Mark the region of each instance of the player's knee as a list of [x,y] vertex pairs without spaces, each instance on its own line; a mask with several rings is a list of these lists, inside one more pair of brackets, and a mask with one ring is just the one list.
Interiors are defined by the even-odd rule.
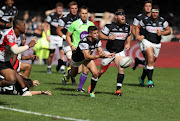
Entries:
[[66,54],[67,58],[70,60],[72,56],[72,51],[68,51]]
[[89,70],[90,69],[84,68],[83,72],[84,74],[88,74]]
[[31,70],[31,64],[27,64],[26,68],[29,70]]
[[55,53],[50,53],[49,56],[51,58],[53,58],[54,54]]
[[98,78],[99,74],[98,71],[94,71],[96,72],[92,72],[92,75],[94,78]]
[[153,64],[154,63],[154,59],[152,58],[148,58],[148,64]]
[[7,79],[8,83],[11,84],[15,84],[17,80],[16,76],[14,75],[10,75]]

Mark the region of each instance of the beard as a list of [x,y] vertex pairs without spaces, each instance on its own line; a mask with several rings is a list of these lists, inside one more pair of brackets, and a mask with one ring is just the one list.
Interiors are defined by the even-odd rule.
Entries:
[[119,20],[120,25],[121,24],[125,24],[126,22],[125,18],[124,20]]

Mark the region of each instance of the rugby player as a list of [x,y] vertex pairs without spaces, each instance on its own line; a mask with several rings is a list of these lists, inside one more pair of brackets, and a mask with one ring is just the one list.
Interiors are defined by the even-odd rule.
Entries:
[[[132,36],[131,34],[130,25],[127,23],[126,22],[125,13],[123,9],[118,9],[115,13],[115,22],[109,23],[111,24],[106,24],[102,29],[99,35],[99,38],[102,40],[108,40],[106,47],[104,52],[107,54],[112,53],[116,53],[114,57],[112,58],[106,58],[101,60],[101,66],[99,72],[99,78],[107,69],[113,60],[118,70],[117,79],[117,88],[115,92],[116,95],[122,95],[121,89],[124,78],[124,69],[120,67],[120,62],[125,56],[124,47],[127,51],[130,47],[130,44]],[[88,91],[89,92],[91,88],[91,86],[89,86]],[[125,41],[127,41],[126,45],[125,46]]]
[[[30,75],[31,71],[31,64],[27,63],[21,62],[21,60],[34,60],[36,57],[36,55],[29,56],[25,56],[20,53],[21,54],[16,55],[15,53],[11,59],[11,62],[10,60],[12,67],[13,65],[13,69],[17,71],[18,72],[24,71],[23,72],[23,77],[28,79]],[[26,41],[26,37],[24,34],[22,37],[22,34],[16,43],[18,46],[24,46]],[[21,42],[21,38],[23,39]]]
[[[70,46],[72,51],[75,51],[76,50],[81,39],[82,39],[87,36],[88,36],[88,27],[91,26],[95,26],[94,23],[88,20],[88,8],[86,6],[82,6],[80,9],[80,13],[79,14],[80,18],[72,23],[69,28],[66,34],[66,40]],[[82,92],[84,91],[83,86],[87,78],[89,70],[84,66],[83,67],[84,68],[83,72],[80,77],[80,81],[77,91],[81,91]],[[64,82],[62,83],[65,83],[70,79],[65,77],[62,81]],[[73,84],[74,83],[73,85],[77,83],[74,80]],[[80,68],[78,69],[82,69],[82,67],[78,67]],[[81,71],[82,70],[79,70],[79,74]],[[72,40],[71,38],[72,35]],[[70,69],[69,67],[68,69]],[[73,79],[72,77],[71,79]]]
[[[49,90],[45,91],[28,91],[28,93],[22,93],[22,88],[18,82],[16,82],[16,83],[9,86],[1,87],[0,88],[0,94],[5,95],[18,95],[27,96],[38,95],[42,94],[47,95],[52,95],[52,94]],[[35,80],[33,81],[30,79],[24,78],[22,77],[24,82],[27,88],[28,87],[30,89],[34,87],[34,86],[38,86],[40,84],[39,81]],[[0,78],[0,82],[1,81],[5,78],[1,76]]]
[[[155,63],[160,51],[161,45],[161,35],[168,35],[171,33],[170,28],[168,23],[164,18],[159,16],[159,7],[156,5],[155,4],[152,8],[152,10],[151,17],[147,17],[143,18],[140,22],[136,27],[135,33],[136,37],[137,40],[142,41],[143,49],[145,55],[145,59],[147,64],[147,70],[148,84],[147,82],[148,87],[154,87],[154,83],[153,83],[152,79],[154,68]],[[144,35],[140,35],[140,30],[141,28],[145,28],[145,32]],[[144,80],[141,79],[141,85],[144,86]]]
[[13,23],[13,20],[16,15],[17,15],[18,11],[16,7],[14,5],[13,7],[14,1],[15,0],[5,0],[5,7],[4,5],[1,9],[0,7],[0,31],[2,32],[1,34],[8,29],[12,27]]
[[[67,31],[71,24],[73,22],[78,19],[79,19],[78,10],[78,6],[77,2],[72,1],[72,2],[69,3],[69,12],[71,12],[67,15],[65,15],[59,20],[57,29],[56,30],[58,35],[64,39],[63,44],[63,48],[64,52],[66,55],[68,60],[66,64],[66,66],[69,66],[70,68],[72,52],[71,48],[66,40],[66,35]],[[60,67],[61,67],[60,64],[61,59],[58,60],[58,65],[56,67],[56,71],[59,71]]]
[[[62,38],[56,33],[56,29],[58,26],[58,22],[59,20],[62,16],[63,8],[63,4],[59,2],[56,5],[56,12],[52,13],[48,16],[47,16],[44,27],[44,31],[47,39],[49,42],[49,48],[50,52],[49,56],[47,60],[47,73],[49,74],[53,73],[51,71],[51,67],[52,61],[56,47],[60,48],[59,49],[60,57],[63,61],[65,59],[64,55],[64,51],[62,49],[63,38]],[[49,37],[47,32],[48,28],[48,25],[50,25],[50,27],[51,34]],[[65,67],[66,66],[62,66],[61,71],[62,69],[62,73],[64,73]]]
[[[140,14],[136,17],[134,19],[132,27],[132,33],[135,37],[135,26],[137,26],[142,19],[146,17],[150,17],[151,15],[152,4],[151,0],[147,0],[149,1],[145,1],[143,11],[144,12]],[[141,60],[137,57],[136,57],[132,68],[134,71],[139,64],[145,65],[145,60]],[[139,46],[142,53],[144,56],[143,51],[142,42],[139,42]],[[141,28],[140,32],[142,36],[144,33],[144,28]],[[143,73],[146,73],[146,70],[143,70]],[[144,78],[145,78],[144,74],[143,77]]]
[[8,86],[14,84],[17,80],[19,84],[20,84],[22,88],[22,92],[24,92],[28,91],[28,89],[24,83],[22,77],[19,76],[16,71],[14,71],[12,66],[10,62],[10,60],[13,54],[18,54],[23,52],[27,50],[31,47],[33,47],[36,43],[36,39],[34,38],[32,38],[31,42],[27,45],[18,47],[18,46],[16,43],[17,39],[20,39],[20,34],[23,34],[25,31],[25,23],[22,18],[16,18],[13,22],[13,27],[4,32],[0,41],[0,74],[5,78],[1,81],[0,82],[0,87]]
[[[145,1],[143,11],[143,13],[138,15],[138,16],[134,18],[133,24],[132,27],[132,32],[135,37],[135,27],[139,24],[142,19],[146,17],[150,17],[151,16],[152,4],[151,0],[147,0],[149,1]],[[145,81],[143,81],[145,78],[147,74],[146,61],[144,60],[140,60],[140,59],[136,57],[134,61],[134,63],[132,68],[134,71],[139,64],[145,65],[144,66],[142,75],[138,78],[140,82],[140,86],[141,86],[145,85],[142,83]],[[143,50],[143,46],[141,41],[139,41],[139,46],[142,53],[145,59],[145,55]],[[146,29],[142,28],[140,30],[140,35],[144,35],[145,34],[145,30]],[[144,85],[141,85],[142,84]]]
[[[114,53],[109,53],[108,55],[104,53],[101,47],[101,42],[98,38],[98,30],[96,26],[89,26],[88,31],[89,36],[85,37],[79,42],[78,46],[76,46],[76,51],[75,49],[72,55],[71,65],[71,69],[69,70],[68,71],[68,75],[65,77],[67,78],[71,76],[75,77],[78,73],[78,67],[82,64],[88,68],[92,74],[91,83],[90,97],[95,97],[95,96],[94,92],[93,92],[97,82],[98,78],[98,73],[96,65],[94,61],[93,61],[94,59],[110,57],[110,58],[114,56]],[[99,54],[100,55],[91,55],[96,48]]]

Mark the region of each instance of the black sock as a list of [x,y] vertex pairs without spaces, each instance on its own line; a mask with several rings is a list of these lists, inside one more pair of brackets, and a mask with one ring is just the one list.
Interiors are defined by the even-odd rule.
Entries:
[[93,92],[97,82],[98,78],[96,80],[93,76],[91,79],[91,88],[90,93],[92,93]]
[[124,74],[119,74],[118,72],[117,79],[117,90],[121,89],[124,78]]
[[147,74],[147,69],[143,68],[143,72],[141,76],[141,79],[144,80]]
[[68,68],[69,62],[70,61],[63,61],[63,65],[67,66]]
[[153,65],[152,67],[148,67],[147,65],[147,74],[148,80],[151,80],[152,82],[152,78],[154,69]]
[[145,65],[145,62],[147,61],[143,60],[138,60],[138,63],[142,65]]

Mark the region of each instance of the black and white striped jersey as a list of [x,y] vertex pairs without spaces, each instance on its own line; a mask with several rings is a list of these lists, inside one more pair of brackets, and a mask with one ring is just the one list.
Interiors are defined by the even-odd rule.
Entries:
[[84,60],[85,58],[84,59],[84,54],[81,52],[84,50],[89,50],[90,52],[90,54],[92,54],[96,48],[101,47],[101,41],[98,39],[93,42],[92,42],[87,38],[89,37],[86,37],[84,38],[80,41],[76,50],[74,52],[73,50],[72,59],[74,62],[79,62]]
[[[140,24],[140,21],[146,17],[149,17],[145,14],[143,13],[141,14],[140,14],[134,18],[133,23],[134,26],[136,26]],[[144,28],[141,28],[140,31],[140,35],[144,35],[145,33],[145,32]]]
[[[4,7],[0,8],[0,21],[4,23],[8,23],[13,21],[14,17],[17,15],[18,11],[16,7],[14,6],[12,6],[12,10],[11,10],[6,6],[2,6]],[[0,26],[0,29],[8,29],[8,27],[2,26]]]
[[51,31],[51,35],[57,35],[56,30],[57,26],[58,28],[58,23],[59,19],[60,19],[58,14],[55,12],[53,13],[51,13],[51,14],[47,16],[46,21],[46,22],[50,24]]
[[146,17],[140,21],[140,25],[145,28],[145,35],[144,33],[145,39],[146,39],[151,42],[154,43],[159,44],[161,41],[161,36],[159,36],[157,35],[157,31],[158,29],[162,31],[169,26],[168,22],[163,18],[162,17],[158,17],[158,18],[156,21],[152,21],[154,20],[150,17]]
[[108,40],[107,44],[106,45],[106,49],[110,52],[112,53],[115,52],[117,53],[123,51],[124,49],[124,45],[127,38],[131,33],[130,27],[131,26],[127,23],[123,25],[121,25],[121,26],[114,22],[113,22],[109,24],[107,24],[103,27],[101,31],[104,35],[108,36],[112,35],[112,34],[116,36],[115,40]]
[[75,16],[74,16],[69,13],[70,14],[64,15],[63,16],[60,20],[59,18],[58,25],[63,28],[62,31],[65,36],[66,34],[66,33],[72,22],[73,22],[78,19],[79,19],[79,15]]

